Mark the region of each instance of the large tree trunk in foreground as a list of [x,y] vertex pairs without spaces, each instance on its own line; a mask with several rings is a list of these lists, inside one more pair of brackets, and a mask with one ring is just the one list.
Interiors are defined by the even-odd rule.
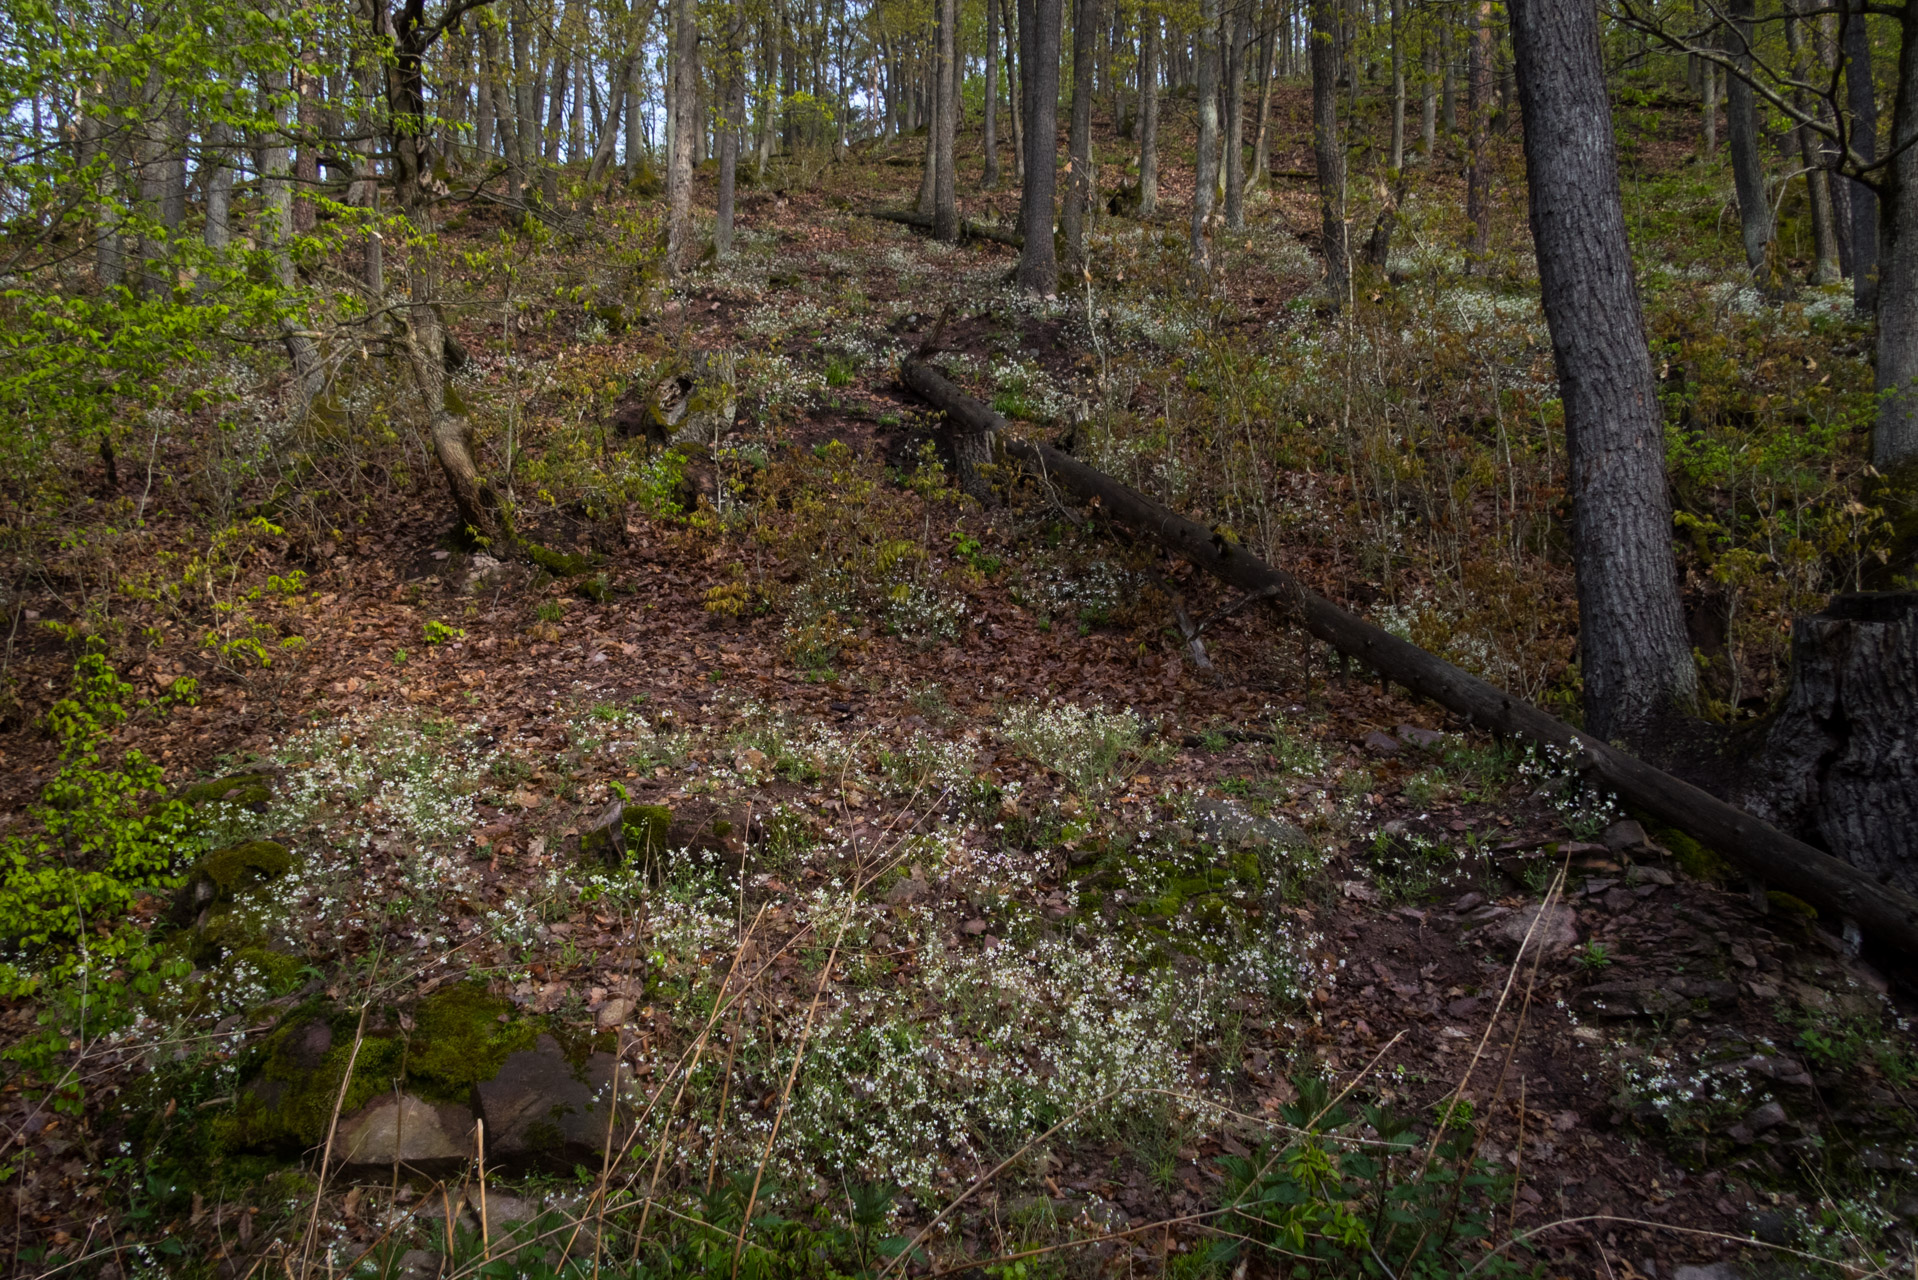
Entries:
[[1769,728],[1754,791],[1747,797],[1747,809],[1827,848],[1876,881],[1918,895],[1918,738],[1911,729],[1918,721],[1918,592],[1838,596],[1823,613],[1797,620],[1793,630],[1791,684],[1787,701]]
[[1696,673],[1678,592],[1660,410],[1624,221],[1609,103],[1603,76],[1596,13],[1586,0],[1514,0],[1511,9],[1534,241],[1565,414],[1586,723],[1592,734],[1643,748],[1689,713],[1696,697]]
[[1017,272],[1017,282],[1027,292],[1050,296],[1057,292],[1057,261],[1054,243],[1058,93],[1059,85],[1062,0],[1018,0],[1021,83],[1026,155],[1020,214],[1023,249]]
[[1012,439],[1006,421],[923,362],[909,361],[901,371],[902,381],[919,396],[953,416],[970,436],[990,433],[1008,455],[1023,461],[1045,485],[1058,485],[1087,501],[1095,500],[1102,515],[1254,597],[1271,600],[1286,616],[1317,638],[1419,696],[1429,698],[1476,725],[1555,748],[1593,782],[1613,790],[1623,801],[1711,846],[1739,868],[1784,889],[1832,915],[1854,919],[1866,935],[1892,949],[1918,954],[1918,897],[1874,882],[1845,862],[1788,835],[1703,790],[1660,771],[1591,734],[1580,731],[1313,593],[1289,573],[1263,562],[1236,544],[1051,447]]

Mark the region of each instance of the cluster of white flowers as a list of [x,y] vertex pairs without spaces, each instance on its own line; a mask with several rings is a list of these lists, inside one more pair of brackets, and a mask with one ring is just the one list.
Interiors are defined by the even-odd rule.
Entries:
[[1060,774],[1079,791],[1089,793],[1102,787],[1126,753],[1138,747],[1144,738],[1145,726],[1131,709],[1114,712],[1097,705],[1087,709],[1064,701],[1047,704],[1028,702],[1010,706],[1002,718],[999,732],[1012,747],[1028,758]]

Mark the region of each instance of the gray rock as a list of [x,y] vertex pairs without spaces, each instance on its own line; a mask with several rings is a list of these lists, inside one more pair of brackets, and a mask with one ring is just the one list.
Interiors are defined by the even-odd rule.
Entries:
[[1258,844],[1294,847],[1306,841],[1304,830],[1291,823],[1254,814],[1232,801],[1203,799],[1194,803],[1192,812],[1201,836],[1211,843],[1230,846]]
[[467,1108],[430,1102],[409,1094],[386,1094],[340,1120],[334,1139],[335,1159],[347,1166],[390,1166],[396,1162],[426,1171],[458,1164],[473,1155],[474,1119]]
[[[488,1158],[502,1163],[537,1164],[564,1170],[596,1160],[607,1142],[616,1060],[612,1054],[592,1053],[575,1065],[551,1036],[541,1036],[535,1048],[510,1055],[494,1079],[478,1085],[480,1110],[486,1124]],[[621,1116],[613,1119],[611,1131],[616,1146],[622,1138],[618,1125]]]
[[624,823],[624,801],[615,799],[579,834],[579,849],[582,857],[595,859],[616,865],[624,860],[627,848]]
[[1706,1265],[1688,1265],[1676,1267],[1671,1274],[1673,1280],[1745,1280],[1744,1274],[1731,1264],[1724,1262],[1717,1262]]
[[1425,749],[1435,749],[1444,745],[1447,735],[1441,732],[1410,725],[1400,725],[1393,731],[1400,741]]
[[424,1249],[413,1249],[402,1253],[398,1259],[392,1280],[432,1280],[441,1275],[444,1269],[444,1257],[439,1253]]
[[[1548,958],[1567,953],[1578,941],[1575,913],[1568,907],[1555,905],[1541,917],[1543,904],[1531,904],[1487,927],[1489,935],[1520,949],[1523,957],[1529,958],[1535,949]],[[1530,946],[1524,945],[1528,932],[1532,935]]]
[[1628,881],[1651,885],[1670,886],[1676,882],[1670,872],[1662,868],[1640,863],[1628,868],[1625,874]]
[[536,1201],[504,1192],[495,1187],[489,1186],[483,1190],[478,1183],[467,1186],[465,1193],[470,1212],[477,1217],[484,1212],[486,1225],[495,1232],[503,1226],[531,1222],[540,1215],[541,1207]]
[[1362,742],[1364,748],[1375,754],[1388,757],[1397,755],[1402,748],[1402,744],[1396,739],[1382,732],[1374,730],[1366,734]]
[[1787,1116],[1782,1106],[1776,1100],[1765,1103],[1756,1108],[1745,1117],[1744,1124],[1754,1133],[1763,1133],[1786,1121]]
[[1649,847],[1649,839],[1641,824],[1635,820],[1623,819],[1610,825],[1600,838],[1607,849],[1613,853],[1633,852]]
[[1655,980],[1623,980],[1596,984],[1583,988],[1574,997],[1575,1007],[1581,1012],[1610,1017],[1671,1016],[1693,1012],[1693,1001],[1703,1000],[1716,1007],[1735,1004],[1738,990],[1731,983],[1713,979],[1686,978],[1681,976]]

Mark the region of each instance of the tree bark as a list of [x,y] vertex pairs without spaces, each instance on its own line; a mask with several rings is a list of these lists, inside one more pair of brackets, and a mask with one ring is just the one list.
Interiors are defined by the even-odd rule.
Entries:
[[697,126],[694,120],[696,82],[698,75],[698,18],[696,0],[672,0],[672,43],[673,47],[672,92],[675,115],[668,170],[668,230],[665,266],[668,274],[676,274],[688,265],[685,260],[693,241],[693,155]]
[[1220,31],[1223,56],[1221,84],[1224,107],[1223,115],[1222,178],[1225,226],[1230,230],[1244,230],[1244,54],[1248,22],[1244,9],[1249,0],[1235,0],[1230,9],[1222,15]]
[[[1843,13],[1841,42],[1845,64],[1845,85],[1850,127],[1850,148],[1867,166],[1876,162],[1879,120],[1869,38],[1863,0],[1858,0]],[[1879,201],[1874,187],[1848,179],[1851,191],[1854,305],[1860,313],[1870,315],[1877,306],[1879,254]]]
[[1251,171],[1245,182],[1244,191],[1248,194],[1265,183],[1270,164],[1271,111],[1277,34],[1275,23],[1267,23],[1262,30],[1260,41],[1260,57],[1258,73],[1260,89]]
[[1478,271],[1490,253],[1490,183],[1489,126],[1493,85],[1491,4],[1486,0],[1468,6],[1470,21],[1468,32],[1467,172],[1466,211],[1471,230],[1467,256],[1468,270]]
[[1840,857],[1876,882],[1918,895],[1918,739],[1910,730],[1918,720],[1918,592],[1837,596],[1823,613],[1797,620],[1793,628],[1790,690],[1784,705],[1770,725],[1746,807],[1756,815]]
[[1201,0],[1200,20],[1195,35],[1196,106],[1198,117],[1194,188],[1190,224],[1189,245],[1190,269],[1201,287],[1209,287],[1212,278],[1211,223],[1217,193],[1220,125],[1218,104],[1220,0]]
[[[1055,448],[1013,438],[1004,420],[921,361],[908,361],[901,378],[911,390],[955,418],[962,433],[995,441],[1007,455],[1021,460],[1043,484],[1060,486],[1095,505],[1103,517],[1147,538],[1255,599],[1269,599],[1285,619],[1416,695],[1428,698],[1478,726],[1554,748],[1566,762],[1634,807],[1699,839],[1742,870],[1776,884],[1833,916],[1855,918],[1866,934],[1889,948],[1918,954],[1918,896],[1877,883],[1847,863],[1786,834],[1710,793],[1652,767],[1589,731],[1580,731],[1311,592],[1298,579],[1244,551],[1239,544],[1153,501]],[[1585,147],[1611,147],[1609,123],[1603,132],[1586,129]],[[1596,12],[1584,19],[1596,72]],[[1564,0],[1546,0],[1553,10],[1571,6]],[[1519,100],[1527,102],[1521,61]]]
[[1393,88],[1389,168],[1396,173],[1404,167],[1405,143],[1406,85],[1403,51],[1403,23],[1401,11],[1402,0],[1391,0],[1390,13],[1390,60]]
[[1564,408],[1586,723],[1593,735],[1638,746],[1653,744],[1696,703],[1696,673],[1678,591],[1661,415],[1623,215],[1609,100],[1603,74],[1595,10],[1582,0],[1520,0],[1511,5],[1534,242]]
[[719,154],[719,176],[714,235],[715,258],[723,259],[731,254],[735,214],[737,168],[744,112],[743,53],[741,46],[743,20],[735,14],[727,16],[727,33],[722,81],[724,85],[723,119],[720,123]]
[[1727,76],[1727,130],[1747,266],[1762,286],[1769,288],[1768,252],[1773,232],[1771,213],[1766,196],[1755,95],[1747,78],[1752,73],[1753,0],[1730,0],[1731,19],[1726,32],[1730,53],[1741,73]]
[[1057,102],[1059,89],[1062,0],[1019,0],[1020,61],[1026,137],[1026,158],[1020,217],[1023,246],[1017,273],[1018,284],[1028,292],[1051,297],[1057,290],[1057,264],[1054,236],[1057,136]]
[[1719,78],[1717,64],[1707,59],[1702,61],[1701,70],[1702,88],[1701,155],[1707,162],[1715,157],[1717,144],[1718,88]]
[[1074,0],[1073,41],[1074,77],[1068,141],[1067,189],[1061,213],[1061,221],[1067,266],[1075,272],[1084,268],[1086,224],[1091,216],[1094,187],[1091,129],[1096,63],[1095,48],[1100,21],[1098,0]]
[[[1811,126],[1801,125],[1794,130],[1804,170],[1813,231],[1815,261],[1812,276],[1813,283],[1821,285],[1834,283],[1841,279],[1838,246],[1830,197],[1830,184],[1819,138]],[[1805,33],[1805,20],[1795,15],[1801,0],[1790,0],[1786,25],[1788,42],[1797,78],[1805,80],[1813,78],[1819,69],[1818,61],[1810,58]],[[1810,110],[1810,104],[1803,90],[1793,90],[1793,100],[1801,109]]]
[[1430,165],[1435,153],[1437,125],[1437,103],[1438,49],[1429,31],[1422,38],[1421,135],[1421,162]]
[[1339,127],[1337,101],[1340,56],[1338,0],[1311,0],[1310,57],[1313,117],[1313,140],[1321,220],[1321,247],[1326,263],[1326,293],[1335,306],[1344,307],[1350,292],[1350,271],[1346,209],[1346,174],[1344,146]]
[[1000,0],[987,0],[985,18],[985,86],[983,132],[984,167],[981,187],[986,190],[996,189],[1000,181],[997,126],[999,84],[998,33]]
[[1875,381],[1880,400],[1872,437],[1872,461],[1881,472],[1900,471],[1899,481],[1908,490],[1918,488],[1918,146],[1912,142],[1918,135],[1918,5],[1904,7],[1900,18],[1901,40],[1892,122],[1892,156],[1884,176],[1885,198],[1876,294],[1878,323]]
[[1139,141],[1140,145],[1138,213],[1141,219],[1150,219],[1156,215],[1158,199],[1158,162],[1157,145],[1159,114],[1158,82],[1160,73],[1161,17],[1148,5],[1141,9],[1141,51],[1139,67]]
[[1022,90],[1024,69],[1018,52],[1022,38],[1015,29],[1020,21],[1016,0],[1001,0],[1000,11],[1004,26],[1007,96],[1007,111],[1015,181],[1023,183],[1026,163],[1025,124]]
[[934,88],[936,104],[932,135],[934,168],[933,213],[935,238],[950,243],[958,241],[960,229],[956,198],[955,146],[960,102],[958,94],[958,0],[935,0],[939,17]]

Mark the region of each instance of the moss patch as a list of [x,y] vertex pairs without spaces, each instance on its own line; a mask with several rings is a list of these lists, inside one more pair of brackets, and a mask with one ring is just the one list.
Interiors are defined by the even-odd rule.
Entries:
[[270,798],[271,778],[262,774],[238,774],[189,785],[176,793],[176,799],[190,806],[197,807],[211,802],[243,806],[263,804]]
[[588,572],[592,566],[591,560],[585,556],[563,553],[533,542],[528,541],[523,544],[527,556],[534,563],[556,577],[572,577]]
[[[307,1149],[324,1142],[337,1103],[343,1115],[358,1109],[391,1086],[401,1072],[406,1046],[397,1033],[367,1033],[354,1053],[358,1016],[318,1000],[294,1012],[257,1050],[255,1077],[233,1114],[218,1123],[228,1147]],[[353,1069],[340,1104],[349,1060]]]
[[203,877],[219,890],[221,896],[227,898],[240,894],[283,876],[292,866],[292,856],[285,846],[271,840],[254,840],[206,854],[191,868],[190,876]]
[[1693,837],[1675,828],[1661,827],[1655,832],[1655,838],[1672,852],[1677,865],[1686,875],[1701,881],[1720,881],[1728,879],[1732,874],[1732,867],[1722,856],[1707,848]]
[[650,804],[646,805],[629,805],[624,808],[622,821],[626,830],[629,852],[632,857],[643,861],[662,856],[668,847],[668,839],[674,816],[671,808],[665,805]]
[[541,1020],[514,1018],[512,1006],[475,983],[461,983],[431,995],[418,1009],[414,1033],[408,1038],[407,1075],[423,1095],[451,1101],[467,1101],[473,1086],[495,1076],[509,1054],[533,1047],[542,1028]]

